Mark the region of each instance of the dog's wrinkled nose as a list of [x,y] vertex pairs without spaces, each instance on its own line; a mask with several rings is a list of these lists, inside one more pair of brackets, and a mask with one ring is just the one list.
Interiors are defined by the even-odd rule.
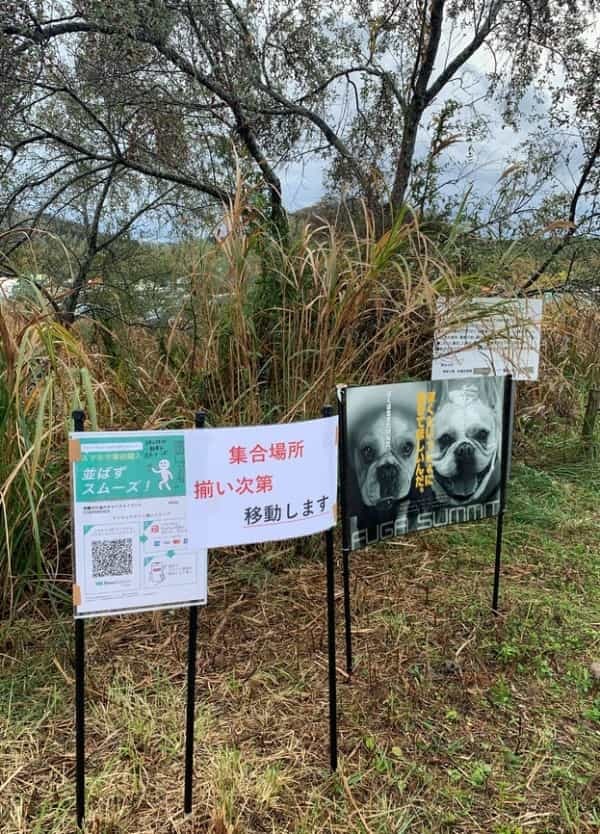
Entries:
[[377,472],[377,477],[380,489],[380,498],[384,498],[396,496],[399,488],[398,468],[390,463],[385,463],[378,467]]
[[455,449],[455,456],[458,464],[461,469],[472,469],[475,465],[474,448],[469,442],[463,442]]

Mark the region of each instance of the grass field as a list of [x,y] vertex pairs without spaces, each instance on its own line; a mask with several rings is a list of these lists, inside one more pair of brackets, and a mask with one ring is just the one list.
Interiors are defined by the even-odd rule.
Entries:
[[[98,834],[155,834],[271,832],[385,834],[455,832],[495,834],[550,834],[600,831],[600,686],[591,663],[600,659],[600,475],[581,466],[543,471],[515,464],[507,518],[500,617],[490,614],[495,524],[487,522],[410,537],[352,557],[356,670],[351,682],[339,671],[341,765],[337,776],[328,774],[324,570],[320,553],[221,554],[210,559],[209,604],[200,616],[195,801],[193,818],[185,820],[182,813],[183,740],[187,612],[183,611],[93,621],[88,625],[87,732],[88,770],[88,831]],[[72,619],[45,620],[42,615],[0,626],[0,827],[2,834],[60,834],[74,831],[74,769]],[[338,666],[343,667],[341,598],[338,602]]]

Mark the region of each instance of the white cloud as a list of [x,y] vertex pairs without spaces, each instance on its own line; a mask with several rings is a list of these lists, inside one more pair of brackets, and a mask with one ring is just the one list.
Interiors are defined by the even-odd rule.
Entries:
[[312,205],[322,197],[324,192],[324,179],[326,168],[325,160],[311,154],[301,162],[287,164],[280,172],[284,205],[288,211],[294,211],[305,206]]

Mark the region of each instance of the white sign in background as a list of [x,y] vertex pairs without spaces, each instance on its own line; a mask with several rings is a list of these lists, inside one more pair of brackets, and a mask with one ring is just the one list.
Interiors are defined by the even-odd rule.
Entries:
[[[471,307],[461,305],[459,315],[456,308],[444,300],[439,303],[432,369],[432,380],[454,379],[471,376],[503,376],[511,373],[516,380],[534,380],[538,379],[542,316],[542,299],[519,299],[481,298],[474,301]],[[451,326],[452,319],[464,314],[468,322],[457,327]]]
[[190,542],[188,508],[185,492],[185,431],[157,431],[149,432],[72,433],[69,439],[73,500],[74,574],[73,593],[76,617],[150,610],[207,603],[207,554],[205,549],[192,546]]
[[338,417],[329,417],[286,424],[197,430],[186,433],[187,466],[186,471],[187,515],[191,542],[196,547],[220,547],[280,540],[313,534],[330,528],[336,525],[338,437]]

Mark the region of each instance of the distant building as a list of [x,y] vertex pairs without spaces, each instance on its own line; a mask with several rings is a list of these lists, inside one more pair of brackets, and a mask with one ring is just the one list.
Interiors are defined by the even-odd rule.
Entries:
[[4,276],[0,274],[0,300],[2,299],[7,300],[11,295],[13,289],[18,280],[13,277],[8,276]]

